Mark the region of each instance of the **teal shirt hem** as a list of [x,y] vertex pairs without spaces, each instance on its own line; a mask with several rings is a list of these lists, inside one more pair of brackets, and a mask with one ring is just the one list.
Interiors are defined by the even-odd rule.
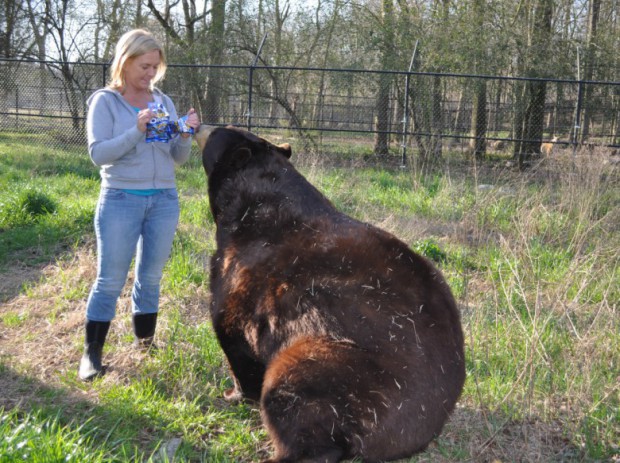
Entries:
[[142,196],[151,196],[159,193],[165,190],[166,189],[142,189],[138,190],[134,189],[123,189],[121,190],[127,193]]

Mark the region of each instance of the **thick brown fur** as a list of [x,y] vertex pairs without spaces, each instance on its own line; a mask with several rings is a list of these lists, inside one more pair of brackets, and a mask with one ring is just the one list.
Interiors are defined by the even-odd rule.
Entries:
[[225,395],[229,398],[246,397],[260,402],[262,420],[275,447],[272,462],[333,462],[357,457],[369,463],[407,457],[424,449],[441,431],[460,394],[465,380],[463,336],[458,309],[443,276],[428,260],[416,254],[393,235],[341,213],[292,166],[290,145],[277,146],[242,129],[202,127],[198,136],[208,180],[209,199],[217,228],[217,249],[211,263],[212,322],[230,366],[236,387]]

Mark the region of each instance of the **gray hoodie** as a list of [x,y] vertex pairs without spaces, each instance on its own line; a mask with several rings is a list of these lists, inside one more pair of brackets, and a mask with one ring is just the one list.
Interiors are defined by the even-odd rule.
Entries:
[[[156,189],[175,188],[174,164],[181,164],[189,159],[192,139],[178,136],[167,143],[159,142],[146,143],[146,135],[137,128],[137,114],[133,107],[117,91],[105,88],[94,92],[88,100],[87,136],[89,154],[94,164],[100,167],[102,187],[125,189]],[[173,103],[168,96],[155,88],[154,96],[162,102],[169,113],[171,121],[176,121],[178,117]]]

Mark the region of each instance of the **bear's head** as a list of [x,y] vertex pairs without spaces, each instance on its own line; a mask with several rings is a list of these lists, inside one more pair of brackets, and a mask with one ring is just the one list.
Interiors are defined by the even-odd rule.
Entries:
[[217,168],[232,168],[239,169],[249,162],[254,156],[274,154],[283,156],[287,159],[291,157],[292,151],[288,143],[276,145],[246,130],[232,126],[220,127],[201,125],[195,137],[201,150],[204,169],[209,177]]

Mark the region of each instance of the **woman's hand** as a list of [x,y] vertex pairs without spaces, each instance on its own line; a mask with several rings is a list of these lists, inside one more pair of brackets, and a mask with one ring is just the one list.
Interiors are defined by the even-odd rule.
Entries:
[[138,112],[137,119],[137,126],[140,131],[144,133],[146,132],[148,122],[156,115],[148,108],[142,110]]
[[[187,120],[186,122],[188,126],[193,128],[195,133],[196,132],[200,125],[200,121],[198,115],[193,107],[188,111],[187,116]],[[191,135],[188,133],[182,133],[181,136],[185,138],[189,137]]]

